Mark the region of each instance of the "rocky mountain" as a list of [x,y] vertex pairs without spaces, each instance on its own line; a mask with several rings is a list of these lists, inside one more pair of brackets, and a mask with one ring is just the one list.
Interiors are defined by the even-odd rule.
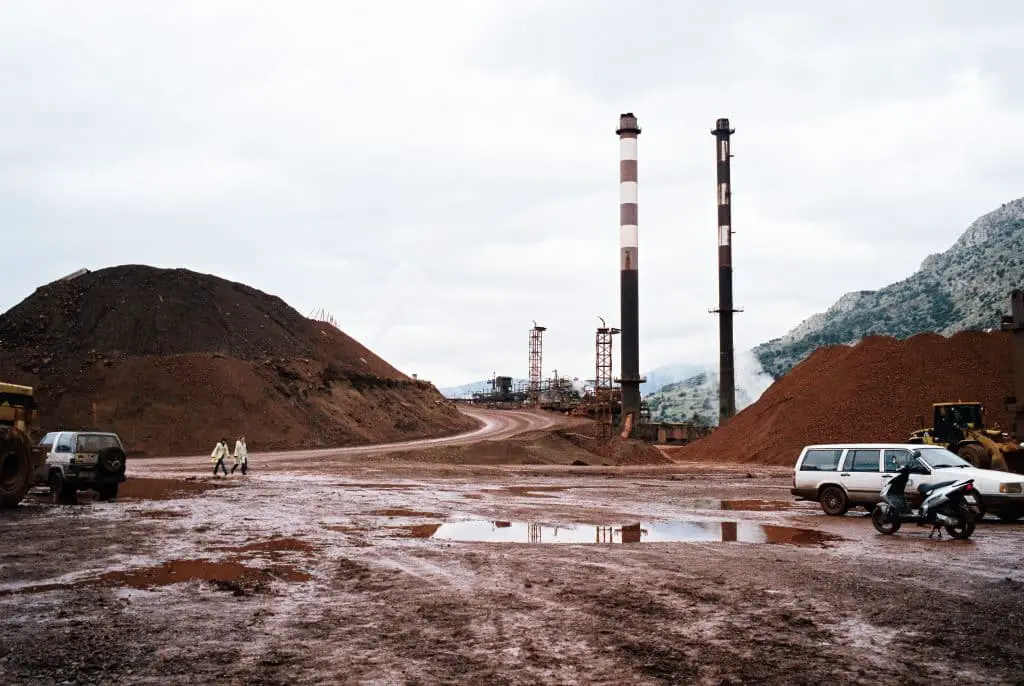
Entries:
[[[692,421],[705,425],[713,426],[718,424],[719,412],[718,406],[719,376],[717,367],[705,367],[687,379],[665,385],[645,398],[651,413],[652,420],[670,422]],[[741,410],[757,401],[761,394],[772,384],[772,378],[763,371],[751,351],[743,351],[736,356],[736,394],[737,410]]]
[[936,332],[947,336],[965,330],[990,330],[998,327],[1001,315],[1007,312],[1010,290],[1024,286],[1024,197],[1008,203],[975,220],[949,250],[926,257],[919,270],[908,278],[875,291],[848,292],[824,312],[813,315],[783,336],[755,347],[753,352],[768,373],[777,379],[819,347],[834,344],[853,344],[869,335],[882,334],[902,339],[924,332]]
[[[488,379],[451,387],[441,388],[439,390],[442,395],[450,399],[459,399],[470,398],[474,392],[487,392],[491,391],[491,380]],[[528,383],[526,379],[513,378],[513,389],[522,384]]]
[[640,385],[641,396],[647,396],[658,391],[663,387],[667,385],[687,380],[705,370],[702,365],[690,364],[673,364],[655,368],[643,375],[648,380]]
[[[662,366],[643,374],[648,380],[640,386],[641,394],[645,396],[657,391],[665,385],[683,381],[703,371],[703,366],[694,364],[675,364]],[[468,398],[475,392],[485,392],[490,390],[491,380],[482,380],[457,386],[441,388],[439,390],[444,396],[450,399]],[[528,383],[527,379],[513,378],[513,387]],[[594,383],[591,378],[588,383]],[[615,369],[616,376],[619,370]]]

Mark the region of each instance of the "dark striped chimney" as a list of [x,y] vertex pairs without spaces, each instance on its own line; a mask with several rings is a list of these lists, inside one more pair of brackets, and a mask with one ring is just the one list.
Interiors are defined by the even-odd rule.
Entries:
[[732,233],[731,217],[730,137],[736,129],[730,129],[727,117],[716,120],[716,128],[710,132],[716,137],[718,224],[717,228],[719,275],[719,305],[715,312],[719,315],[720,331],[720,401],[719,424],[723,423],[736,414],[733,326],[733,313],[739,311],[734,308],[733,299],[731,239]]

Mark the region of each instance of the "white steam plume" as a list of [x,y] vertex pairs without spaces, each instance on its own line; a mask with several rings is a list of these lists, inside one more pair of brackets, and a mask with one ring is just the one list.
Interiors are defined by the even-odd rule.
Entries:
[[764,369],[751,350],[739,352],[735,360],[735,371],[737,390],[737,411],[742,409],[757,401],[767,388],[775,381]]

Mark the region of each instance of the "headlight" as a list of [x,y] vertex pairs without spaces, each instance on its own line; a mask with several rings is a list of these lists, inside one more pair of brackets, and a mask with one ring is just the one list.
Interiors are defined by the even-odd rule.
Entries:
[[999,487],[1000,493],[1022,493],[1022,485],[1019,481],[1015,483],[1001,483]]

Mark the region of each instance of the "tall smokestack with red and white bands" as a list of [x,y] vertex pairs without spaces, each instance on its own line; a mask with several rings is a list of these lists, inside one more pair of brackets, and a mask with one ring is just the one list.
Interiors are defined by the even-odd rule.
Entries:
[[638,199],[637,144],[641,130],[633,113],[621,114],[619,127],[616,132],[620,139],[620,277],[621,281],[620,302],[622,346],[621,361],[622,417],[624,421],[629,414],[633,415],[632,426],[637,425],[641,405],[639,363],[638,304]]

